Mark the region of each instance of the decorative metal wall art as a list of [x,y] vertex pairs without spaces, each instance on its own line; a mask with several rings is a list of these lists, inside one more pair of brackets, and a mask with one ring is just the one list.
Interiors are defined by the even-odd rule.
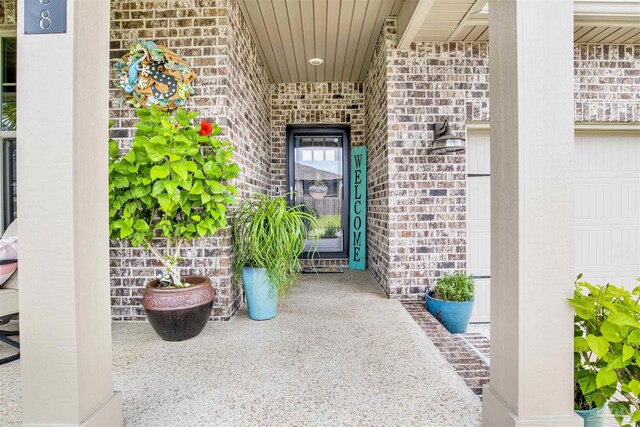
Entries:
[[130,44],[128,53],[113,66],[119,74],[120,80],[118,84],[122,91],[125,101],[136,108],[148,108],[153,105],[162,110],[172,110],[185,105],[186,101],[194,92],[191,84],[196,77],[196,75],[185,60],[164,46],[158,45],[151,41],[142,41],[136,40]]

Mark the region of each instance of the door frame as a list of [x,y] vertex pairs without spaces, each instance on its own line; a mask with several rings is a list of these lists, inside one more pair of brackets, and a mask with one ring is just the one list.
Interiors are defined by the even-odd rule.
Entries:
[[342,154],[343,168],[343,199],[341,224],[343,229],[343,252],[303,252],[302,259],[348,259],[349,255],[349,244],[350,210],[349,206],[350,200],[350,170],[351,126],[347,124],[288,124],[286,128],[286,190],[288,202],[292,203],[291,192],[294,187],[293,181],[295,168],[294,153],[294,138],[298,135],[330,135],[341,136],[343,139],[343,150]]
[[[0,131],[0,164],[4,170],[0,174],[0,231],[4,231],[10,224],[13,219],[14,208],[15,209],[11,184],[11,178],[14,173],[13,164],[11,155],[11,144],[16,144],[16,139],[17,131]],[[17,26],[12,24],[10,25],[0,25],[0,42],[2,38],[17,38]],[[0,59],[2,56],[2,46],[0,43]],[[0,91],[0,103],[2,100],[2,94]],[[2,79],[0,68],[0,83]],[[13,187],[14,192],[16,187]]]

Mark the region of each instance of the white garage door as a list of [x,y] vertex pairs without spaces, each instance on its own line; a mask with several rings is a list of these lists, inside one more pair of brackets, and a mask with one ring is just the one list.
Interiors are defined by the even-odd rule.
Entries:
[[[574,168],[575,200],[575,272],[584,274],[584,279],[596,283],[610,283],[632,287],[637,286],[636,278],[640,276],[640,135],[620,135],[611,136],[593,135],[577,135],[575,141]],[[489,133],[470,134],[467,148],[468,168],[467,188],[468,272],[476,277],[477,293],[472,322],[489,322],[490,278],[490,165]]]

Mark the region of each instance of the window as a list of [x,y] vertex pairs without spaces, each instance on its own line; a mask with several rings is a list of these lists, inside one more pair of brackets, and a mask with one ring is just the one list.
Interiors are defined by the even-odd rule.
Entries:
[[1,226],[0,230],[4,230],[16,218],[16,137],[17,119],[16,115],[17,61],[17,41],[15,35],[0,35],[0,141],[1,145],[0,154],[0,162],[2,169],[0,190],[1,200],[0,209]]
[[1,130],[4,132],[16,130],[16,37],[5,37],[0,39],[1,71],[0,69],[1,83],[1,90],[0,94],[1,106]]

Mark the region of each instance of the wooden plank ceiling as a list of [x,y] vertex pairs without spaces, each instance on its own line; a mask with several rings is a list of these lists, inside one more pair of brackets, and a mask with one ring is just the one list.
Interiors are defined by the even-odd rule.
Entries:
[[[241,0],[241,7],[256,37],[273,81],[278,82],[338,81],[360,81],[364,79],[385,17],[397,15],[403,0]],[[320,58],[324,60],[323,65],[313,66],[307,61],[311,58]]]

